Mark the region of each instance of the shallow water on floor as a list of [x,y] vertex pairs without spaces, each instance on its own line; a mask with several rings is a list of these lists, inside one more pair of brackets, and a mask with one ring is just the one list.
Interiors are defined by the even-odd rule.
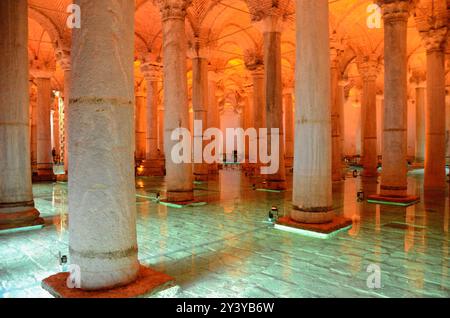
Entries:
[[[252,186],[258,182],[243,175],[236,169],[226,169],[214,181],[194,184],[197,200],[209,202],[204,206],[173,208],[157,204],[153,199],[159,191],[164,196],[164,178],[137,178],[136,183],[137,230],[140,262],[174,276],[180,288],[175,297],[450,297],[449,244],[449,193],[422,193],[423,170],[411,172],[409,176],[409,192],[421,195],[421,203],[410,207],[382,206],[356,201],[356,192],[362,190],[366,195],[375,192],[379,185],[373,181],[350,178],[333,186],[334,204],[337,212],[353,220],[353,227],[348,231],[326,240],[275,230],[265,222],[270,208],[275,205],[282,215],[289,211],[292,192],[274,193],[255,191]],[[48,224],[43,230],[0,234],[0,297],[50,297],[39,285],[43,278],[65,269],[58,261],[58,255],[68,255],[67,210],[67,183],[49,184],[37,184],[33,186],[36,205]],[[373,273],[367,269],[381,269],[381,284],[378,289],[368,287]]]

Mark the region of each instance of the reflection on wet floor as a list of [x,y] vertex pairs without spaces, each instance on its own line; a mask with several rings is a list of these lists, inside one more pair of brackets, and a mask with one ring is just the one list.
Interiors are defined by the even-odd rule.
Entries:
[[[275,230],[265,223],[270,207],[276,205],[281,215],[289,212],[292,192],[276,193],[254,191],[252,185],[258,181],[240,174],[239,170],[224,170],[212,181],[195,184],[195,195],[202,201],[207,201],[208,205],[195,207],[173,208],[157,204],[155,200],[157,193],[164,195],[164,178],[140,178],[136,180],[136,204],[138,216],[137,230],[140,262],[173,275],[180,287],[177,297],[450,297],[449,248],[449,204],[448,193],[422,193],[423,171],[413,171],[409,177],[410,192],[421,195],[421,203],[410,207],[382,206],[356,201],[356,193],[363,190],[366,195],[377,191],[379,184],[374,180],[363,180],[359,178],[349,178],[344,182],[333,185],[335,211],[353,220],[352,229],[326,241]],[[65,268],[58,263],[58,254],[68,255],[67,184],[35,184],[33,188],[37,206],[48,225],[42,230],[0,235],[0,297],[50,297],[40,286],[40,280]],[[366,283],[371,273],[366,270],[372,263],[381,269],[381,289],[370,289]]]

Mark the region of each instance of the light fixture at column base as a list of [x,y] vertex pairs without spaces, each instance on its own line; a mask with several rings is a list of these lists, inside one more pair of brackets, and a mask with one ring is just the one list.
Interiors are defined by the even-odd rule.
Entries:
[[161,158],[158,159],[146,160],[143,161],[141,166],[137,168],[137,175],[140,176],[165,176],[165,160]]
[[177,202],[170,202],[166,200],[161,200],[159,203],[162,205],[169,207],[176,208],[191,207],[195,207],[207,205],[207,202],[201,201],[191,200],[193,201]]
[[89,291],[67,287],[67,279],[70,273],[64,272],[51,276],[43,280],[41,284],[42,288],[51,294],[54,298],[146,298],[173,287],[176,286],[174,278],[166,274],[141,265],[137,280],[125,286],[115,288],[107,290]]
[[384,196],[376,194],[377,195],[369,195],[368,198],[367,202],[369,203],[378,204],[388,205],[401,206],[410,206],[416,204],[420,202],[420,198],[416,196],[398,196],[394,197],[388,196]]
[[327,239],[332,237],[341,232],[348,230],[352,227],[352,221],[353,220],[338,216],[334,217],[332,221],[327,223],[319,224],[300,223],[293,220],[287,216],[279,219],[278,220],[275,225],[275,229],[291,232],[310,237],[323,239]]

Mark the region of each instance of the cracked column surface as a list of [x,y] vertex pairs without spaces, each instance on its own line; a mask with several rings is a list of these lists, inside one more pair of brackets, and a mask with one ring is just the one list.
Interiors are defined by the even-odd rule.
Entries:
[[185,27],[186,8],[190,1],[170,0],[162,1],[161,7],[163,38],[164,70],[164,80],[165,134],[164,138],[165,142],[166,167],[167,201],[172,202],[184,202],[193,200],[193,176],[191,163],[175,163],[172,159],[172,149],[180,140],[171,140],[171,135],[174,130],[178,128],[182,128],[189,129],[189,119],[187,93],[187,77],[186,67],[187,45]]
[[290,214],[292,220],[303,223],[326,223],[333,220],[334,214],[332,207],[332,195],[331,156],[332,152],[331,135],[330,62],[329,51],[328,0],[297,0],[297,35],[296,80],[295,145],[293,191],[293,208]]
[[83,19],[81,29],[73,29],[72,84],[69,111],[69,159],[71,167],[69,171],[69,228],[70,262],[80,267],[81,288],[87,290],[107,289],[132,282],[137,278],[139,267],[137,256],[135,197],[134,174],[134,87],[133,82],[134,36],[134,0],[76,0],[76,4],[80,5]]
[[39,217],[39,213],[34,207],[31,176],[30,151],[28,62],[27,39],[28,25],[26,0],[1,0],[0,5],[0,74],[3,74],[0,78],[0,229],[4,229],[43,224],[43,220]]

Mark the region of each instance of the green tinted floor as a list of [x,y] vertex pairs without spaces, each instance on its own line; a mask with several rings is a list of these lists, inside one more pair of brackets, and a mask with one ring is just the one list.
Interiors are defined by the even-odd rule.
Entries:
[[[198,200],[208,201],[208,205],[178,209],[159,205],[152,201],[158,191],[164,194],[164,178],[141,178],[136,181],[138,222],[139,261],[176,277],[179,287],[175,297],[450,297],[449,244],[449,205],[448,194],[423,194],[421,187],[423,170],[411,171],[409,178],[410,192],[420,194],[422,200],[418,205],[410,207],[381,206],[356,202],[356,191],[363,190],[366,195],[377,190],[377,184],[349,177],[344,183],[334,185],[334,201],[337,212],[353,219],[353,228],[330,239],[323,240],[275,230],[265,223],[271,205],[277,206],[281,214],[288,213],[292,192],[274,193],[254,191],[251,185],[256,182],[242,175],[236,169],[224,170],[217,180],[195,185]],[[40,286],[40,282],[43,278],[65,269],[59,265],[57,254],[68,255],[67,210],[67,184],[34,184],[35,203],[48,224],[44,229],[0,235],[0,297],[50,297]],[[381,268],[381,289],[368,288],[367,279],[372,273],[366,271],[371,264]]]

